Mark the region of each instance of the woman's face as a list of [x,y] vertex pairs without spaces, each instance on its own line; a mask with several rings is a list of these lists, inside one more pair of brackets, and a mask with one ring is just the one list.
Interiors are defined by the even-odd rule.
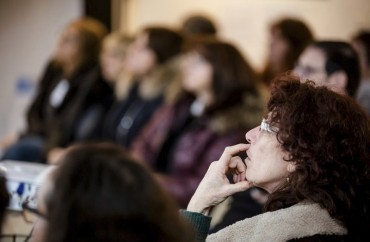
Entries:
[[289,174],[288,168],[288,164],[290,169],[293,164],[284,160],[284,157],[287,157],[287,153],[283,152],[280,144],[277,139],[276,133],[276,129],[272,128],[269,128],[267,121],[262,121],[261,125],[247,132],[246,137],[247,141],[251,144],[249,149],[247,151],[247,157],[245,160],[247,166],[246,179],[255,186],[260,187],[271,193],[285,181]]
[[135,75],[141,76],[145,75],[153,69],[156,64],[156,58],[155,54],[152,50],[148,48],[148,34],[144,32],[139,35],[136,39],[129,47],[127,53],[127,57],[126,66],[129,72]]
[[212,91],[212,82],[213,70],[211,64],[204,58],[196,52],[191,52],[185,56],[182,66],[183,77],[182,84],[185,89],[186,90],[192,93],[200,93],[204,91]]
[[63,66],[67,64],[76,63],[81,60],[81,42],[79,34],[78,28],[72,25],[70,25],[63,31],[60,37],[58,42],[54,53],[54,57],[55,61],[56,61]]
[[117,81],[120,75],[123,71],[125,66],[125,55],[122,47],[121,49],[118,42],[113,39],[107,39],[103,42],[103,46],[100,58],[100,66],[101,64],[102,73],[105,79],[109,81]]

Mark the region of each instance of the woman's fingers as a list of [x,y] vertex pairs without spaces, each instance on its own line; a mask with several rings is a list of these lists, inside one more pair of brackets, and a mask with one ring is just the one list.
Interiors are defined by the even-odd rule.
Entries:
[[246,190],[250,188],[251,186],[251,184],[247,181],[241,181],[234,184],[230,184],[226,186],[224,186],[224,197],[227,197],[238,192],[241,192]]
[[228,168],[231,171],[233,171],[238,174],[245,172],[246,168],[245,164],[244,163],[240,157],[236,156],[237,157],[232,157],[230,160]]
[[[212,162],[191,200],[188,206],[188,210],[196,212],[200,212],[205,214],[209,212],[209,208],[221,202],[229,196],[237,192],[243,191],[249,188],[250,184],[245,179],[245,175],[246,167],[240,157],[234,156],[240,152],[247,150],[250,145],[248,144],[239,144],[233,146],[227,147],[218,161]],[[235,184],[230,184],[230,183],[226,176],[226,172],[232,172]]]
[[237,145],[226,147],[218,162],[218,163],[224,167],[228,167],[231,160],[233,156],[242,151],[243,151],[247,150],[250,145],[248,144],[237,144]]

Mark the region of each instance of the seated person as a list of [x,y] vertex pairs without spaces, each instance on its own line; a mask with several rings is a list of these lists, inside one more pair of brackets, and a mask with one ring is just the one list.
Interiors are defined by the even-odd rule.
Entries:
[[[306,241],[369,241],[370,213],[370,121],[366,114],[352,98],[332,92],[326,87],[315,87],[312,82],[301,83],[300,79],[293,77],[281,77],[275,81],[267,109],[267,113],[259,126],[246,133],[247,144],[239,144],[227,147],[219,160],[212,163],[183,214],[191,220],[199,232],[197,241]],[[207,237],[208,228],[211,218],[207,216],[211,208],[233,194],[254,186],[262,188],[268,192],[269,196],[265,206],[267,212],[238,222]],[[244,151],[248,156],[244,162],[235,154]],[[225,178],[228,173],[233,174],[233,183]]]
[[172,199],[162,190],[153,177],[147,170],[135,161],[121,147],[107,143],[103,144],[76,145],[71,147],[61,159],[58,166],[49,175],[50,182],[41,187],[38,199],[38,205],[40,216],[34,227],[31,241],[36,242],[48,241],[61,242],[67,241],[112,242],[118,241],[123,242],[145,241],[160,242],[189,242],[194,241],[191,227],[179,216],[177,207]]
[[179,33],[170,29],[162,27],[146,27],[138,34],[134,40],[128,47],[126,56],[124,62],[124,70],[128,75],[121,76],[117,81],[116,89],[119,94],[106,115],[99,127],[98,140],[108,141],[120,144],[125,147],[130,147],[132,142],[152,116],[165,100],[180,91],[179,84],[179,74],[176,64],[176,58],[180,53],[183,42],[183,39]]
[[43,160],[47,152],[52,148],[59,146],[65,146],[74,140],[74,132],[81,116],[79,115],[91,105],[105,101],[108,97],[112,95],[112,88],[102,78],[98,66],[97,60],[100,50],[101,42],[106,33],[105,27],[99,22],[93,19],[87,18],[82,18],[73,21],[67,25],[61,35],[53,57],[46,70],[39,84],[36,96],[29,108],[27,114],[27,128],[21,135],[14,144],[6,148],[2,159],[29,161],[39,161]]
[[354,97],[358,88],[360,80],[360,70],[358,56],[354,49],[348,43],[340,41],[316,41],[307,47],[301,55],[294,70],[294,74],[298,75],[304,82],[307,79],[314,81],[318,85],[326,86],[332,90],[341,94],[347,95]]
[[292,70],[300,55],[304,50],[313,40],[313,34],[308,25],[303,21],[299,19],[289,18],[282,18],[274,22],[269,29],[270,34],[268,54],[265,66],[261,74],[261,79],[267,89],[268,89],[273,78],[278,75],[286,72]]
[[163,186],[176,200],[181,207],[185,207],[211,162],[221,154],[223,147],[243,141],[243,131],[255,125],[262,115],[262,101],[256,88],[255,79],[255,73],[236,47],[228,43],[213,39],[201,38],[191,44],[182,64],[183,77],[182,85],[189,95],[181,97],[163,106],[155,115],[132,145],[131,150],[132,154],[144,163],[151,167],[157,174],[157,178]]
[[[100,64],[102,75],[112,86],[114,86],[115,95],[109,96],[105,102],[101,102],[90,105],[81,115],[81,118],[74,132],[75,134],[74,143],[97,141],[100,137],[101,126],[105,119],[110,108],[115,100],[119,100],[127,91],[127,80],[130,76],[125,67],[125,63],[128,45],[132,42],[130,38],[119,32],[115,32],[106,36],[103,41],[102,49],[100,55]],[[47,157],[47,161],[52,164],[58,160],[61,155],[65,152],[66,148],[59,147],[55,147],[48,152]]]

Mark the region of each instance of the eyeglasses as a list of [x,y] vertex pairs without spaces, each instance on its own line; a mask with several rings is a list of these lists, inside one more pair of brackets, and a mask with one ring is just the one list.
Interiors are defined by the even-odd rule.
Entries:
[[260,127],[260,131],[261,130],[265,131],[269,133],[276,134],[279,130],[279,128],[277,127],[271,126],[266,119],[262,119]]
[[29,205],[29,201],[27,200],[22,203],[22,216],[25,222],[28,223],[34,223],[38,218],[42,218],[46,219],[46,216],[43,214],[38,210],[37,209],[30,206]]

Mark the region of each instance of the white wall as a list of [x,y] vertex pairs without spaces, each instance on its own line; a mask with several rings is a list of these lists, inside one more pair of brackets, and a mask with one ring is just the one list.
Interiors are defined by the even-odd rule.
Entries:
[[234,42],[241,48],[248,58],[256,68],[260,68],[264,62],[266,51],[269,24],[278,17],[287,15],[301,18],[309,24],[318,38],[336,38],[346,40],[360,28],[370,28],[370,0],[125,0],[130,1],[132,14],[129,17],[129,32],[133,33],[145,25],[153,23],[164,24],[175,26],[189,13],[193,11],[208,13],[216,19],[220,26],[222,36]]
[[21,79],[32,82],[36,82],[53,49],[59,34],[64,25],[72,19],[82,14],[82,5],[80,0],[0,0],[0,138],[7,133],[19,130],[23,127],[24,123],[23,115],[31,97],[31,92],[21,93],[17,92],[16,87],[16,83]]

